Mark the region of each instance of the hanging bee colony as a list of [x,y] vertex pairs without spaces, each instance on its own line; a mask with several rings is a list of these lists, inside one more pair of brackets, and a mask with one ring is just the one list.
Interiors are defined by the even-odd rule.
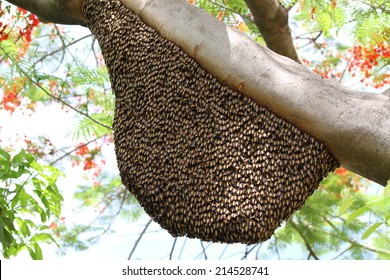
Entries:
[[85,0],[84,11],[89,27],[99,42],[109,73],[115,97],[114,142],[118,165],[123,183],[138,200],[147,213],[173,236],[183,236],[216,242],[253,244],[269,239],[282,222],[288,219],[293,212],[301,208],[306,200],[314,191],[324,177],[339,165],[323,144],[253,101],[219,82],[213,75],[207,72],[178,46],[162,37],[153,29],[147,26],[139,17],[122,5],[119,0]]

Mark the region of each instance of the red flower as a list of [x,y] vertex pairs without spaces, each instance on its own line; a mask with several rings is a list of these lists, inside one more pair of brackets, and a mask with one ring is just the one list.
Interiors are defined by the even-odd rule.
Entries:
[[49,227],[51,230],[55,231],[58,227],[57,223],[53,222],[52,222]]
[[338,168],[335,172],[336,174],[341,175],[345,174],[349,171],[348,170],[342,167]]

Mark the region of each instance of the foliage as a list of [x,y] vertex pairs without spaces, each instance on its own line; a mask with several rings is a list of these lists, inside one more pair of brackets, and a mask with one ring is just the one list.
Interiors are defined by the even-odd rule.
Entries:
[[[114,233],[113,226],[118,217],[129,222],[138,221],[144,212],[133,196],[121,185],[118,172],[109,170],[104,151],[106,147],[112,147],[112,129],[114,101],[107,72],[99,48],[89,33],[73,38],[65,27],[52,24],[40,24],[37,18],[24,10],[6,5],[0,2],[0,110],[11,118],[18,114],[33,115],[43,107],[59,104],[75,124],[69,131],[72,145],[57,144],[47,135],[20,135],[6,144],[4,133],[0,134],[0,157],[1,221],[0,236],[4,257],[16,256],[22,249],[27,249],[32,258],[42,258],[39,242],[55,242],[60,248],[60,253],[65,254],[67,250],[84,250],[97,243],[102,235]],[[390,185],[376,193],[373,184],[344,169],[340,168],[326,179],[302,209],[291,217],[268,242],[247,247],[239,252],[244,258],[292,258],[287,252],[291,248],[312,259],[390,259],[389,236],[390,214]],[[283,4],[290,12],[290,22],[303,63],[316,73],[326,78],[334,78],[366,91],[372,88],[381,89],[389,84],[389,19],[390,3],[385,0],[348,1],[283,0]],[[242,0],[188,0],[203,8],[228,25],[244,31],[257,41],[264,43],[253,21],[253,16]],[[64,190],[70,186],[57,186],[57,179],[68,162],[73,173],[84,173],[84,178],[75,189],[73,198],[79,205],[72,210],[78,218],[76,222],[60,213],[62,197],[59,189]],[[199,253],[195,258],[207,258],[215,244],[204,244],[200,241]],[[219,252],[221,258],[227,256],[227,246]],[[170,259],[177,240],[173,238]],[[294,258],[302,258],[300,253]]]
[[307,258],[319,259],[328,255],[332,252],[340,252],[331,257],[337,259],[390,259],[389,243],[390,239],[390,184],[379,194],[370,194],[366,182],[360,177],[340,167],[335,173],[328,176],[321,184],[318,190],[309,198],[304,207],[288,220],[287,224],[277,232],[275,237],[278,241],[279,246],[285,246],[294,243],[300,243],[303,249],[306,249],[308,253]]
[[55,242],[55,241],[49,229],[45,224],[51,217],[59,217],[61,210],[62,195],[60,193],[56,184],[58,178],[62,173],[54,167],[39,164],[33,156],[22,150],[13,157],[7,152],[0,148],[0,233],[1,251],[5,258],[9,258],[16,255],[26,248],[29,252],[32,259],[42,259],[43,257],[39,243],[46,242]]
[[246,33],[252,37],[252,39],[260,43],[264,43],[263,39],[256,26],[254,22],[252,14],[246,5],[244,1],[238,0],[232,0],[228,1],[224,0],[196,0],[188,2],[193,3],[206,10],[212,15],[227,25],[231,27],[236,28]]
[[89,208],[94,208],[93,214],[88,213],[88,217],[94,216],[96,217],[86,224],[80,223],[75,223],[72,225],[66,225],[64,221],[60,219],[52,223],[52,230],[59,240],[61,249],[60,253],[65,254],[67,249],[72,249],[79,251],[88,249],[91,245],[96,244],[102,235],[114,232],[110,229],[118,216],[128,222],[132,222],[138,219],[143,212],[137,201],[122,185],[119,177],[113,177],[108,174],[101,173],[96,179],[92,187],[89,185],[79,185],[73,197],[81,203],[75,210],[80,215]]
[[[390,66],[389,40],[390,36],[390,6],[387,0],[370,0],[366,1],[354,0],[322,0],[318,1],[308,0],[300,0],[297,13],[295,19],[303,23],[302,28],[308,31],[304,36],[296,37],[300,40],[308,41],[309,46],[313,44],[317,51],[314,55],[323,59],[303,59],[304,63],[309,66],[317,73],[327,78],[345,79],[347,72],[360,83],[377,89],[382,88],[389,84],[390,78],[389,72]],[[350,38],[350,42],[340,43],[346,37]]]

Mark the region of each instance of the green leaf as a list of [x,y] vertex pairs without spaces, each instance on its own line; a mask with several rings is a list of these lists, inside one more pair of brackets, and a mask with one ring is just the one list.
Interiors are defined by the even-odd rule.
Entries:
[[35,260],[36,259],[36,255],[34,249],[29,246],[27,246],[27,248],[29,252],[31,258]]
[[31,238],[31,241],[36,242],[48,242],[48,243],[52,242],[56,243],[55,239],[49,234],[47,233],[39,233],[35,235]]
[[377,228],[383,224],[383,222],[376,222],[367,229],[362,236],[362,240],[364,240],[368,238]]
[[355,200],[356,199],[352,197],[348,197],[344,202],[340,205],[339,210],[339,215],[341,215],[345,213],[353,203]]
[[49,203],[47,199],[44,194],[40,191],[39,190],[35,190],[35,192],[38,196],[45,207],[46,209],[46,215],[49,219],[51,211]]
[[39,243],[33,243],[34,248],[35,250],[36,260],[43,260],[43,256],[41,247],[37,244]]
[[7,249],[6,252],[6,254],[8,255],[8,259],[11,256],[15,256],[24,249],[26,248],[26,245],[23,243],[19,243],[21,244],[15,244]]
[[359,208],[349,215],[346,221],[347,226],[349,224],[358,217],[360,216],[367,211],[369,210],[364,206]]
[[19,227],[20,231],[24,237],[27,237],[31,235],[31,232],[26,222],[23,220],[19,218],[17,218],[15,219]]
[[0,157],[4,158],[6,161],[10,161],[11,156],[10,155],[9,153],[8,153],[4,150],[0,148]]

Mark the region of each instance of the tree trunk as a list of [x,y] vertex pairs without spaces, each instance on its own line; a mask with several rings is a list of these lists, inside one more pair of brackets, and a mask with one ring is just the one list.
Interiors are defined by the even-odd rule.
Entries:
[[[359,92],[348,89],[334,81],[323,79],[299,64],[258,45],[241,32],[230,29],[204,11],[190,4],[185,0],[121,0],[121,2],[141,17],[143,21],[156,30],[164,37],[177,44],[205,68],[222,82],[252,98],[260,105],[268,108],[280,116],[291,122],[323,142],[344,167],[384,186],[390,177],[390,98],[385,95]],[[58,14],[58,22],[66,23],[65,17],[69,15],[69,23],[77,21],[84,23],[78,7],[82,1],[56,1],[60,3],[74,3],[74,5],[53,5],[50,14],[41,0],[32,1],[12,0],[8,1],[39,14],[45,10],[41,17],[47,18],[48,14],[53,22]]]

